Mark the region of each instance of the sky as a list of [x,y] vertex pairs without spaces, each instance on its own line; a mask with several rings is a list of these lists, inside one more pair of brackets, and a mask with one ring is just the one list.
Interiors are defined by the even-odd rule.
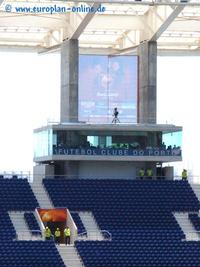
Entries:
[[194,176],[194,181],[197,181],[200,171],[199,157],[200,141],[199,135],[200,129],[199,119],[200,109],[200,105],[199,101],[200,97],[200,77],[199,73],[200,67],[200,57],[158,57],[157,90],[157,104],[158,102],[157,113],[158,122],[168,123],[183,126],[183,139],[182,143],[183,153],[183,160],[182,164],[178,164],[179,166],[178,171],[180,176],[181,168],[186,168],[190,174]]
[[[1,124],[0,143],[0,171],[30,171],[32,174],[33,164],[33,129],[47,124],[48,121],[59,121],[60,87],[60,54],[54,54],[40,55],[33,53],[28,53],[0,52],[0,73],[1,77],[0,100],[0,120]],[[199,86],[200,82],[200,57],[158,57],[157,96],[157,122],[175,124],[179,126],[183,126],[183,163],[176,165],[176,172],[180,174],[183,167],[188,169],[191,174],[197,178],[200,174],[200,168],[198,150],[200,147],[200,140],[199,136],[200,128],[199,120],[200,108],[200,90]]]
[[0,53],[0,71],[1,75],[0,104],[0,120],[1,124],[0,143],[0,171],[7,171],[32,171],[33,167],[33,129],[42,126],[46,125],[48,120],[50,121],[54,120],[58,121],[59,117],[59,103],[60,99],[59,95],[60,81],[60,59],[58,54],[52,54],[43,56],[32,53],[14,53]]

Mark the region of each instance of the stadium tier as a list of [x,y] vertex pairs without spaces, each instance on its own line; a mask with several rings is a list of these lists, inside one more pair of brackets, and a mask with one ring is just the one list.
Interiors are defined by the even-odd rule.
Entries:
[[36,219],[33,213],[31,213],[25,212],[24,214],[24,218],[28,226],[29,230],[33,231],[33,234],[36,235],[40,235],[40,228]]
[[82,180],[72,179],[44,179],[43,182],[52,199],[54,206],[65,206],[74,211],[82,211],[87,210],[95,212],[97,209],[110,211],[118,209],[122,211],[126,210],[131,211],[140,210],[155,210],[156,212],[160,210],[172,212],[175,211],[199,211],[199,203],[188,182],[184,181],[147,181],[125,180],[114,180],[86,179]]
[[15,241],[11,242],[0,242],[0,266],[3,267],[41,267],[65,267],[53,242],[47,241],[49,242],[37,241]]
[[35,197],[27,180],[25,179],[17,179],[13,178],[11,179],[1,179],[0,182],[0,208],[1,210],[10,211],[28,211],[35,210],[35,208],[39,206],[39,205]]
[[71,214],[74,221],[77,227],[78,233],[79,234],[86,232],[86,230],[78,213],[74,212],[71,213]]
[[173,212],[199,211],[199,202],[187,181],[145,181],[111,180],[90,180],[44,179],[43,182],[55,206],[66,206],[72,211],[92,211],[95,218],[101,230],[106,230],[110,232],[112,236],[112,241],[76,241],[75,245],[86,267],[135,267],[184,266],[199,266],[200,258],[200,242],[196,242],[186,241],[184,234],[174,217]]
[[[21,179],[11,178],[13,179],[1,179],[0,182],[0,249],[0,267],[5,267],[61,267],[65,266],[55,246],[54,242],[50,241],[46,242],[42,241],[20,241],[16,240],[16,232],[8,213],[8,211],[31,211],[36,209],[39,205],[35,197],[27,180]],[[37,223],[33,221],[33,213],[25,213],[25,217],[28,221],[32,231],[33,230],[38,230],[38,224],[36,229],[35,228]]]
[[194,227],[199,233],[200,229],[200,219],[198,215],[199,214],[189,214],[189,218],[194,226]]
[[[10,218],[7,212],[3,210],[0,210],[0,230],[1,242],[4,241],[11,241],[15,238],[16,234],[16,233]],[[1,200],[1,195],[0,198]]]

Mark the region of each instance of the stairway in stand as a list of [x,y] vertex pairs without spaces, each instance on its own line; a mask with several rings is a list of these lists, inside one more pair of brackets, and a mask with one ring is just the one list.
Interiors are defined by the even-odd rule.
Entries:
[[24,212],[18,211],[10,211],[9,214],[11,220],[15,229],[17,236],[17,240],[41,240],[43,239],[39,236],[32,235],[24,219]]
[[74,245],[58,245],[56,246],[63,261],[67,267],[84,267],[84,266],[80,257]]
[[174,215],[178,223],[183,231],[185,235],[186,240],[189,241],[199,241],[200,239],[198,234],[190,221],[190,219],[188,217],[188,213],[186,212],[175,212]]
[[104,238],[94,217],[92,213],[93,212],[79,212],[79,215],[85,228],[87,232],[87,240],[97,240],[101,241],[105,239]]
[[41,178],[36,176],[34,179],[33,183],[30,183],[32,189],[39,203],[41,209],[42,208],[52,208],[54,207],[52,202],[42,182],[42,180]]

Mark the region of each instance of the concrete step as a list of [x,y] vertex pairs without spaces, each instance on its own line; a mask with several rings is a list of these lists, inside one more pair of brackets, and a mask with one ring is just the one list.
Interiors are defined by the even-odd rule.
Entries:
[[33,238],[41,239],[40,237],[33,237],[24,219],[24,212],[20,212],[12,211],[8,213],[15,229],[17,235],[17,239],[20,240],[33,240]]
[[199,235],[196,231],[188,217],[188,213],[187,212],[181,213],[176,212],[174,215],[178,223],[185,235],[187,241],[198,241],[200,240],[200,236]]
[[100,240],[98,241],[104,240],[104,238],[100,230],[99,226],[98,226],[92,213],[93,212],[79,212],[79,215],[85,228],[87,232],[87,236],[85,236],[82,238],[80,239],[87,240]]
[[40,206],[40,207],[47,208],[53,208],[53,204],[48,194],[41,181],[37,181],[37,183],[33,182],[31,185],[31,187],[37,199]]
[[64,245],[58,245],[56,246],[63,261],[67,267],[84,267],[84,266],[80,257],[76,249],[73,245],[68,246]]

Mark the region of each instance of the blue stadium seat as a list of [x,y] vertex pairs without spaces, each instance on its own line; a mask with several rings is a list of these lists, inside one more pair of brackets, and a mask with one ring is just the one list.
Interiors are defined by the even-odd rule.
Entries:
[[[15,241],[16,233],[13,225],[11,221],[9,216],[8,211],[33,211],[39,205],[35,197],[27,180],[25,179],[17,179],[15,176],[11,179],[6,179],[4,178],[0,179],[0,267],[65,267],[65,266],[55,246],[54,242],[50,241],[46,242],[42,241]],[[33,219],[33,213],[25,213],[25,218],[31,221],[31,229],[38,227]]]
[[184,235],[176,220],[172,212],[199,211],[199,202],[187,181],[155,181],[111,180],[71,180],[62,178],[54,180],[44,179],[43,182],[55,206],[65,206],[72,211],[92,211],[99,226],[102,230],[108,230],[112,235],[112,241],[76,241],[76,247],[86,267],[143,267],[180,267],[184,266],[187,267],[200,266],[200,242],[189,242],[183,241]]
[[32,234],[38,236],[36,235],[41,235],[40,230],[40,228],[36,219],[33,213],[29,212],[25,212],[24,214],[24,218],[28,226],[28,227],[32,232]]

